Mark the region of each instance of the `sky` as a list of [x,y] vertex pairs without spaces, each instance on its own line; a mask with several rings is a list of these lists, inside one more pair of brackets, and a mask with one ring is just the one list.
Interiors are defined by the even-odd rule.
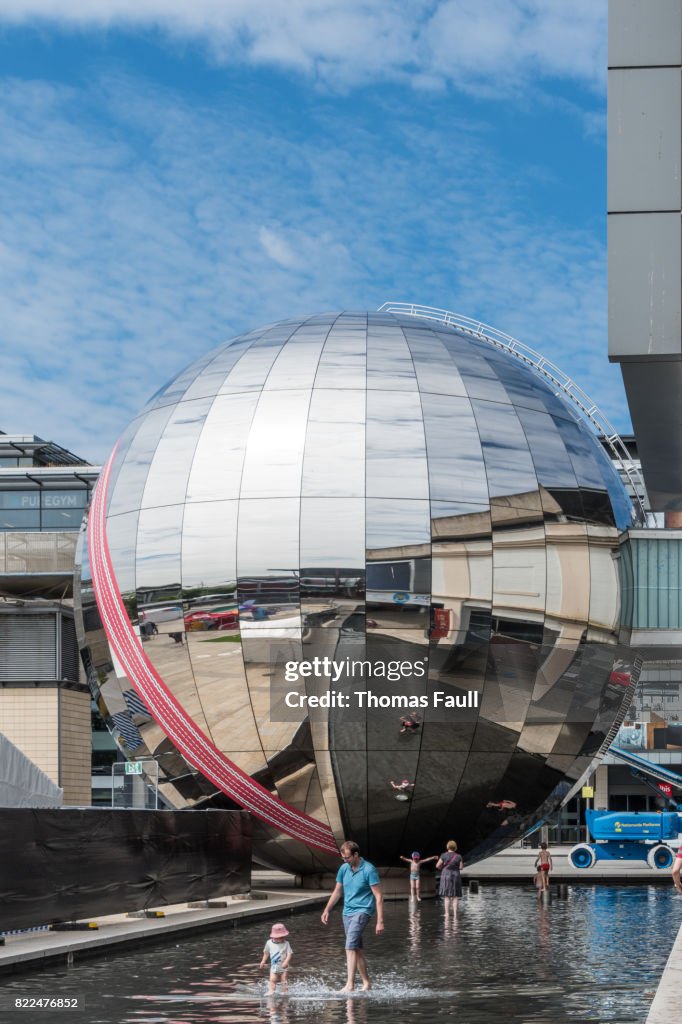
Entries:
[[232,336],[275,320],[334,309],[373,309],[390,300],[432,305],[472,317],[521,339],[571,375],[620,431],[630,430],[619,369],[607,363],[605,170],[606,0],[343,0],[0,0],[0,430],[36,434],[99,464],[149,396],[186,364]]

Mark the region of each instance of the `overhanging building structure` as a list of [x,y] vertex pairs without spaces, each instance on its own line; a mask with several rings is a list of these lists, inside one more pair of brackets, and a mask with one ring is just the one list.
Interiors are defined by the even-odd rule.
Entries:
[[[624,596],[630,604],[631,644],[641,650],[645,662],[638,691],[619,739],[620,745],[680,771],[682,755],[682,513],[682,0],[609,0],[608,199],[609,313],[609,359],[620,363],[651,512],[656,515],[655,529],[632,530],[621,548],[626,581]],[[628,768],[611,765],[600,770],[597,800],[615,810],[638,810],[658,800],[642,786],[634,786]]]

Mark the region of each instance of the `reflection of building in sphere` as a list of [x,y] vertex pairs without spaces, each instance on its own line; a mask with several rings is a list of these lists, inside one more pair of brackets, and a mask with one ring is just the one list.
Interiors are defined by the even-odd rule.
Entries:
[[[393,863],[399,846],[437,847],[454,833],[467,859],[509,842],[557,805],[590,765],[623,708],[631,689],[610,679],[616,657],[627,664],[628,651],[619,645],[618,534],[631,520],[630,502],[598,441],[567,404],[519,361],[460,330],[405,315],[349,313],[282,322],[234,339],[186,369],[160,391],[125,432],[103,477],[91,512],[82,575],[83,652],[93,689],[128,754],[156,756],[165,797],[173,806],[248,806],[256,817],[255,850],[262,861],[310,872],[331,865],[335,840],[350,834],[373,862]],[[284,693],[318,697],[329,690],[394,698],[388,707],[285,707]],[[340,666],[337,679],[285,681],[281,663],[310,661],[327,657]],[[397,715],[418,707],[420,727],[408,744],[396,728]],[[397,802],[387,779],[410,779],[410,800]],[[151,621],[158,627],[141,646],[134,633]]]

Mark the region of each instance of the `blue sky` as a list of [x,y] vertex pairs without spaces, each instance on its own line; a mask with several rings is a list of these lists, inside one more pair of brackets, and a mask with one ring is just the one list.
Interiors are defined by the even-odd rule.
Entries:
[[621,431],[630,428],[618,369],[607,363],[605,223],[606,0],[388,0],[97,0],[0,0],[0,371],[3,431],[39,433],[94,461],[102,460],[131,417],[162,383],[203,351],[248,328],[291,315],[340,308],[375,308],[387,300],[412,301],[455,310],[513,334],[571,373]]

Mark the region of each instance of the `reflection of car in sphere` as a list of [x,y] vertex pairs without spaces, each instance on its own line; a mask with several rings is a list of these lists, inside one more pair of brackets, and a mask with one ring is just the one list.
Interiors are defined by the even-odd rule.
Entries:
[[200,611],[189,613],[184,617],[185,628],[189,631],[216,630],[233,628],[238,626],[238,612],[235,609],[223,611]]
[[139,610],[138,617],[141,622],[149,621],[157,623],[178,620],[182,615],[182,607],[179,605],[173,605],[154,607],[154,606]]

